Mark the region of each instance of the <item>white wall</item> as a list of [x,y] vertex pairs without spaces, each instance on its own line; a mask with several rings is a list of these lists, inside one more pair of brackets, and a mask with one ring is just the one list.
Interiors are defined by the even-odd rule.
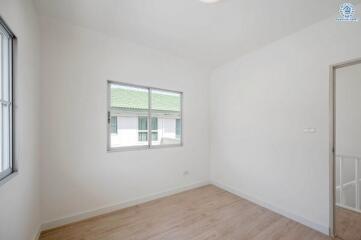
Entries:
[[[41,172],[42,176],[42,221],[47,222],[61,218],[142,197],[167,190],[185,186],[208,180],[209,168],[208,153],[208,86],[209,69],[198,64],[163,54],[154,50],[107,37],[96,32],[73,26],[60,24],[45,17],[42,21],[42,52],[41,56],[42,76],[42,147],[43,151]],[[184,92],[184,147],[122,152],[106,152],[107,127],[106,108],[106,82],[110,80],[156,87]],[[183,176],[185,170],[189,170],[189,175]]]
[[[245,195],[326,233],[329,225],[329,65],[361,56],[361,23],[336,22],[334,17],[321,22],[220,67],[213,72],[210,89],[211,169],[211,177],[212,181]],[[304,133],[304,128],[316,128],[316,134]],[[360,6],[356,12],[360,15]]]
[[39,96],[39,64],[39,35],[37,18],[31,1],[21,0],[0,0],[0,15],[7,23],[17,37],[17,43],[15,57],[14,93],[15,103],[15,157],[18,173],[12,177],[6,182],[0,186],[0,239],[5,240],[33,240],[38,231],[40,223],[39,206],[39,150],[39,133]]

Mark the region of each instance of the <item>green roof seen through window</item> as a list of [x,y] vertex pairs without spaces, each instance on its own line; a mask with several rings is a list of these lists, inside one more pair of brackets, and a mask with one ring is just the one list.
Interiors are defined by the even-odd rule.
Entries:
[[[136,88],[116,85],[112,83],[111,88],[111,107],[119,108],[134,109],[148,109],[148,90],[146,89]],[[173,111],[180,112],[181,100],[180,94],[163,91],[153,90],[151,95],[152,109],[154,110],[169,111]]]

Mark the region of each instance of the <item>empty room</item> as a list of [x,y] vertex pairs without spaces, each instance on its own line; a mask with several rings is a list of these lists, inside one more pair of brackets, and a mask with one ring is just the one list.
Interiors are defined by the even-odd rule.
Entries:
[[361,0],[135,0],[0,0],[0,240],[332,240],[361,240]]

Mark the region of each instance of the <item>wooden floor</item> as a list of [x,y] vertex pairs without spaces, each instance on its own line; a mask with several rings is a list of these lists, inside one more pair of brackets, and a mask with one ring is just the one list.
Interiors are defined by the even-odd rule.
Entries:
[[218,188],[210,185],[171,196],[87,220],[42,233],[40,239],[45,240],[168,240],[327,240],[331,239],[324,235],[304,226]]
[[335,225],[336,235],[341,238],[345,240],[361,240],[361,214],[343,208],[337,207],[336,206]]

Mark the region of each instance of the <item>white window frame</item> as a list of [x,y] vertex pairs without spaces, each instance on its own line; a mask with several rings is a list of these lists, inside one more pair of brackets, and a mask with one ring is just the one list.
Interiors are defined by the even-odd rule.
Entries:
[[[184,125],[183,120],[183,92],[179,91],[165,89],[153,87],[138,85],[121,82],[118,81],[108,80],[106,84],[107,84],[107,115],[106,113],[107,119],[107,151],[110,152],[122,151],[139,150],[156,149],[160,148],[179,147],[183,146]],[[111,84],[116,84],[116,85],[146,89],[148,92],[148,116],[147,114],[148,122],[148,145],[137,146],[115,147],[111,147],[111,127],[110,123],[111,111]],[[181,132],[180,143],[176,144],[172,144],[152,145],[152,135],[151,122],[152,114],[151,105],[152,107],[151,100],[151,94],[152,90],[164,91],[172,93],[180,94],[180,116]]]
[[[9,129],[5,131],[4,122],[2,119],[0,127],[1,127],[0,144],[2,145],[2,149],[0,159],[0,164],[5,164],[4,155],[8,155],[8,163],[9,167],[6,171],[0,172],[0,184],[5,182],[9,176],[16,172],[14,160],[13,155],[13,51],[14,40],[17,38],[15,36],[2,18],[0,16],[0,34],[4,37],[8,39],[8,44],[2,43],[4,48],[7,51],[4,53],[2,50],[1,54],[8,54],[5,56],[0,56],[2,59],[1,64],[2,64],[1,68],[5,69],[6,66],[7,71],[1,71],[3,76],[0,76],[0,81],[2,94],[0,100],[0,107],[6,106],[9,116],[8,123],[9,121]],[[4,145],[4,137],[8,138],[9,146],[5,150]],[[8,99],[4,99],[4,94],[6,90]],[[6,80],[8,83],[4,84]],[[6,84],[7,88],[5,89]],[[3,153],[6,152],[6,154]]]

